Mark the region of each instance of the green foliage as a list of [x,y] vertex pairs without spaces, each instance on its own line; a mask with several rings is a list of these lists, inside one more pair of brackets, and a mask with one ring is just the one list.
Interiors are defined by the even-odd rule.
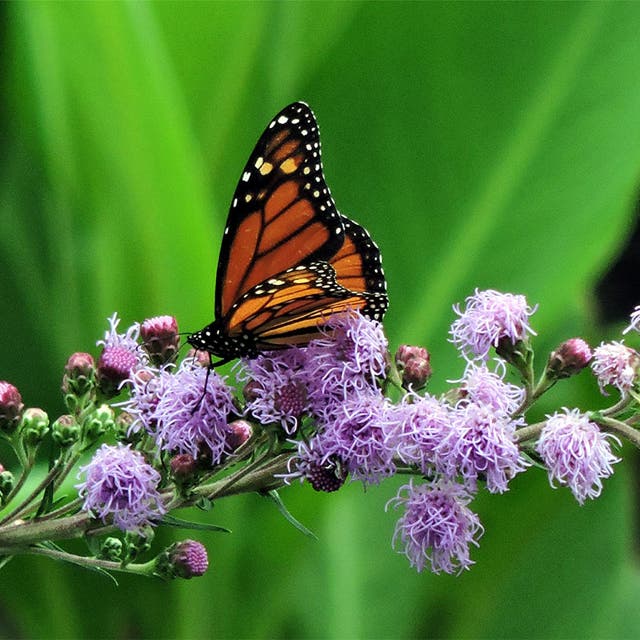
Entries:
[[[61,410],[60,384],[65,358],[73,351],[91,349],[106,327],[105,318],[117,309],[125,323],[163,313],[175,314],[186,331],[211,321],[216,252],[231,194],[251,147],[268,119],[291,100],[304,99],[314,108],[322,129],[326,175],[340,209],[367,226],[382,249],[392,301],[386,326],[392,343],[422,342],[433,353],[434,388],[463,371],[445,337],[454,304],[479,286],[523,293],[541,309],[534,319],[542,352],[576,333],[595,340],[593,287],[629,230],[640,165],[639,4],[630,3],[506,4],[168,3],[17,3],[1,7],[6,16],[2,74],[5,159],[0,184],[0,293],[4,303],[0,377],[17,384],[27,405]],[[201,532],[213,567],[198,581],[162,584],[124,575],[118,589],[99,575],[33,558],[15,560],[3,569],[0,634],[30,637],[531,637],[638,637],[640,618],[635,602],[639,578],[632,554],[632,482],[628,461],[606,485],[602,498],[580,509],[567,490],[550,491],[543,471],[515,479],[507,495],[483,497],[475,503],[486,529],[473,570],[458,578],[415,574],[389,547],[395,517],[383,509],[393,490],[387,485],[366,492],[354,484],[333,495],[317,495],[306,487],[281,494],[290,512],[319,536],[317,543],[288,525],[270,502],[255,495],[219,504],[201,519],[233,529],[232,535]],[[560,390],[577,406],[592,404],[595,384],[570,380]]]

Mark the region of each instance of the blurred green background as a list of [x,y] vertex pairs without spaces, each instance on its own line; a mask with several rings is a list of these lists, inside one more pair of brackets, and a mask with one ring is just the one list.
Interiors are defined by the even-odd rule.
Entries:
[[[340,210],[367,226],[382,249],[391,302],[385,326],[393,348],[403,341],[424,344],[433,354],[435,392],[463,371],[446,334],[454,304],[480,286],[521,293],[540,306],[534,319],[540,363],[557,342],[577,334],[594,342],[618,336],[620,326],[606,328],[596,325],[594,288],[630,234],[640,174],[640,4],[636,3],[200,3],[15,3],[2,5],[2,178],[0,182],[0,286],[1,302],[0,377],[17,384],[27,404],[62,411],[58,388],[66,356],[77,350],[92,350],[115,309],[127,324],[156,314],[175,314],[183,330],[194,330],[211,321],[217,251],[231,195],[253,144],[274,113],[293,100],[306,100],[316,112],[322,131],[325,173]],[[167,584],[123,576],[118,589],[102,576],[42,559],[13,559],[0,577],[0,633],[1,637],[190,638],[637,638],[640,634],[637,509],[633,470],[634,452],[628,449],[600,499],[580,508],[567,490],[551,491],[545,474],[537,469],[516,478],[506,496],[481,496],[474,502],[486,529],[472,570],[459,577],[418,575],[389,547],[396,515],[383,510],[400,483],[391,481],[365,492],[355,483],[335,495],[319,495],[302,486],[282,494],[292,512],[319,535],[318,543],[299,535],[267,502],[252,494],[217,504],[207,518],[234,533],[197,535],[209,549],[211,569],[203,579]],[[601,401],[592,380],[585,374],[554,389],[535,415],[562,405],[592,408]],[[175,533],[160,531],[161,544]]]

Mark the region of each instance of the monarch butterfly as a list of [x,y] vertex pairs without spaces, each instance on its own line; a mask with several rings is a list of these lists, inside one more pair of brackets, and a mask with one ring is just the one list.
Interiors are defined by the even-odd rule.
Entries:
[[189,336],[187,340],[194,347],[221,358],[215,366],[239,357],[255,357],[261,351],[305,344],[315,337],[332,314],[356,309],[372,319],[381,320],[388,306],[385,281],[379,250],[364,228],[338,212],[323,175],[317,122],[311,109],[304,102],[295,102],[278,113],[260,137],[245,167],[233,197],[221,245],[216,281],[214,322]]

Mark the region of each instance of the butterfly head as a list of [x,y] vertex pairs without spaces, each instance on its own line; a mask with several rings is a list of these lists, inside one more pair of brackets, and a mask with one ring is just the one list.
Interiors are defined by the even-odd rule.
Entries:
[[196,349],[200,351],[205,351],[215,356],[223,358],[224,362],[240,357],[255,357],[258,353],[255,342],[255,338],[248,334],[236,336],[229,336],[223,328],[223,324],[219,321],[215,321],[201,330],[192,333],[187,339],[187,342]]

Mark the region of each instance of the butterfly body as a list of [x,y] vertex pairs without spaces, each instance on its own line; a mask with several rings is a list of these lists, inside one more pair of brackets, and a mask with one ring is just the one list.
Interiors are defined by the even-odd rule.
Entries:
[[277,114],[260,138],[246,165],[233,198],[223,237],[216,280],[215,321],[203,329],[189,336],[188,341],[192,346],[228,361],[237,357],[254,357],[261,351],[305,344],[316,336],[332,314],[355,310],[380,321],[387,307],[386,287],[379,250],[364,228],[337,211],[322,172],[318,128],[314,115],[306,104],[297,101]]

